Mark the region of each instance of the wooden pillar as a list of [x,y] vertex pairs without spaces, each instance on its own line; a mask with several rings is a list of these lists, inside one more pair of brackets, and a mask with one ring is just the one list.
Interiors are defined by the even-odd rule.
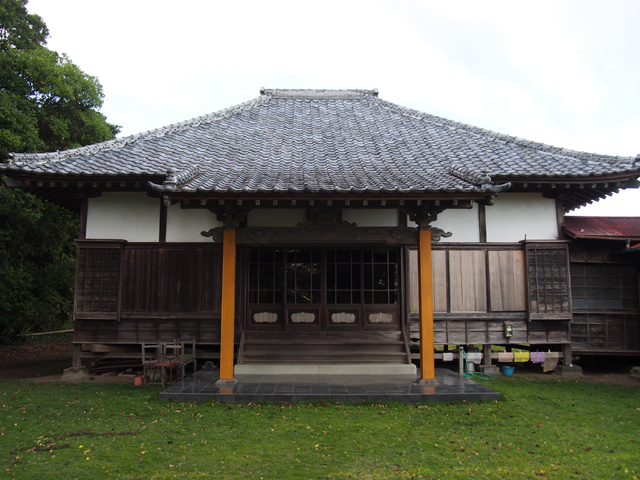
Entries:
[[564,344],[563,347],[563,360],[562,364],[566,366],[571,366],[572,364],[572,347],[570,343],[568,344]]
[[432,257],[431,250],[431,233],[429,229],[419,229],[419,246],[418,250],[419,262],[419,283],[420,293],[419,297],[420,319],[420,359],[421,381],[430,381],[435,382],[434,336],[433,313]]
[[484,360],[483,365],[490,365],[492,364],[491,351],[491,345],[489,344],[484,344],[483,347],[483,354]]
[[81,359],[81,349],[82,345],[80,344],[73,344],[72,349],[72,367],[78,367],[82,366]]
[[235,277],[236,269],[236,233],[234,229],[225,229],[223,233],[223,254],[222,277],[221,325],[220,375],[220,380],[233,380],[234,374],[234,334],[235,312],[235,287],[236,281]]

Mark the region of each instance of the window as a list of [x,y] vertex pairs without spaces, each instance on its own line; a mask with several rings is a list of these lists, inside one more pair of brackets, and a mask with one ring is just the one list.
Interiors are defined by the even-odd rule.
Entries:
[[334,249],[323,250],[315,249],[253,249],[249,251],[249,303],[265,305],[272,304],[300,305],[325,303],[331,305],[390,304],[399,304],[399,251],[392,249],[374,249],[356,250]]
[[638,288],[637,271],[635,267],[605,264],[595,264],[571,263],[572,300],[574,309],[601,310],[638,310]]

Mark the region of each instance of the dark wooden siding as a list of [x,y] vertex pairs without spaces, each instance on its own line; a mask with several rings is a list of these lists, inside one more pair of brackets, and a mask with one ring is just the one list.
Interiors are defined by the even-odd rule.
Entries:
[[220,245],[201,244],[140,244],[120,242],[102,242],[80,241],[78,251],[78,266],[75,319],[75,342],[130,343],[196,339],[197,343],[210,344],[220,343],[221,278],[222,249]]
[[640,354],[640,270],[637,259],[617,253],[624,249],[624,242],[589,240],[575,240],[571,246],[571,276],[574,313],[571,325],[571,341],[574,352],[581,354]]
[[571,320],[571,302],[569,285],[568,260],[568,248],[566,243],[557,244],[544,242],[545,243],[526,242],[525,247],[525,252],[528,286],[529,314],[529,320]]
[[123,243],[84,243],[79,245],[77,256],[77,263],[75,297],[75,310],[76,318],[91,318],[118,319],[120,311],[120,289],[122,253]]

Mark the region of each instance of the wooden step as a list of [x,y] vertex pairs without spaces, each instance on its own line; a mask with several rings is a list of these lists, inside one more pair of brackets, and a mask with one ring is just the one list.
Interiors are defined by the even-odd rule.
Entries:
[[289,344],[245,344],[243,353],[246,354],[250,352],[272,352],[276,353],[283,352],[296,352],[300,354],[315,352],[331,352],[357,355],[363,353],[372,353],[393,351],[394,352],[404,352],[404,346],[402,343],[392,344],[315,344],[311,345]]
[[301,344],[334,342],[332,343],[375,343],[402,342],[402,331],[396,331],[365,332],[359,331],[348,332],[342,331],[337,332],[327,331],[298,332],[294,331],[278,331],[276,332],[245,332],[245,343],[263,342],[280,343],[294,343]]
[[358,357],[332,356],[328,357],[318,356],[291,357],[283,356],[251,356],[243,358],[243,364],[303,364],[307,363],[322,364],[350,364],[354,363],[361,364],[394,363],[405,364],[405,354],[402,355],[393,357],[379,356],[366,356]]
[[366,339],[361,339],[339,340],[328,338],[309,339],[303,342],[290,339],[277,339],[249,339],[245,340],[245,345],[382,345],[404,345],[404,342],[400,340],[395,340],[377,341]]
[[[354,357],[352,358],[377,356],[382,357],[405,357],[405,352],[368,352],[353,354],[344,351],[341,356],[346,357]],[[297,352],[293,352],[282,351],[278,352],[257,352],[253,353],[245,351],[244,356],[261,357],[275,356],[288,357],[297,357],[304,356]],[[336,356],[336,352],[329,352],[316,351],[310,352],[305,356],[328,357]]]
[[406,347],[401,331],[300,331],[273,331],[269,332],[245,332],[240,363],[245,364],[334,364],[355,364],[396,363],[401,364],[407,362]]

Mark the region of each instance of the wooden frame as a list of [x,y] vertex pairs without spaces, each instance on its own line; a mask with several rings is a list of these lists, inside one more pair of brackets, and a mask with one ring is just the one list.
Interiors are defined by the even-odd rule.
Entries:
[[[243,273],[245,288],[249,296],[247,303],[248,314],[244,322],[245,329],[257,331],[302,330],[316,329],[321,330],[399,330],[403,322],[403,303],[405,296],[402,283],[403,275],[403,265],[402,250],[387,246],[378,247],[364,246],[360,248],[348,247],[314,247],[309,251],[317,252],[320,265],[319,303],[291,303],[285,298],[290,287],[284,284],[288,262],[285,258],[287,249],[299,250],[297,247],[279,247],[245,248],[244,255],[246,266]],[[276,266],[273,262],[280,258],[282,263],[281,273],[282,277],[281,294],[277,296],[271,287],[261,290],[259,278],[253,279],[251,275],[259,275],[260,267],[259,260],[263,251],[268,251],[265,266],[273,265],[273,276],[276,271]],[[376,265],[383,265],[385,272],[391,272],[390,266],[394,264],[396,287],[379,290],[367,289],[364,281],[368,265],[372,273]],[[339,265],[348,265],[350,273],[357,266],[358,278],[356,284],[353,276],[349,281],[350,289],[338,289]],[[317,318],[312,322],[295,323],[290,315],[305,312],[313,315]],[[367,295],[373,294],[384,292],[388,299],[382,303],[367,303]],[[265,303],[255,303],[261,291],[265,292],[269,298]],[[376,251],[385,251],[385,263],[373,258]],[[344,313],[342,321],[331,321],[331,316]],[[348,293],[350,303],[345,303],[346,298],[340,298],[339,292]],[[349,260],[339,260],[340,253],[348,254]],[[329,277],[329,270],[334,266],[332,282]],[[262,321],[255,318],[255,314],[262,315]],[[283,250],[279,258],[277,254],[278,250]],[[392,321],[386,322],[388,316],[392,317]],[[371,257],[368,262],[365,258],[367,254]],[[312,264],[319,263],[313,259]]]

